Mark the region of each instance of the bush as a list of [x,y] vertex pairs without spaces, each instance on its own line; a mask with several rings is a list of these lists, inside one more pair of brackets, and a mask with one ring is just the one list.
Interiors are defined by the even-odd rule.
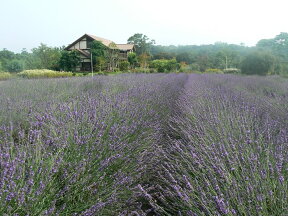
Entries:
[[223,71],[221,69],[209,68],[205,70],[205,73],[212,73],[223,74]]
[[140,67],[141,68],[137,68],[131,71],[131,72],[138,73],[150,73],[150,70],[152,70],[148,68],[144,68]]
[[17,74],[19,76],[26,78],[53,78],[68,77],[72,77],[73,75],[73,73],[71,72],[62,72],[50,70],[42,69],[40,70],[24,70],[24,71]]
[[180,64],[178,63],[177,63],[176,59],[169,60],[163,59],[156,59],[158,60],[153,60],[150,64],[150,68],[153,68],[157,70],[157,72],[169,72],[178,70],[180,68]]
[[120,71],[127,71],[129,69],[130,63],[127,61],[122,61],[119,63],[119,67]]
[[11,78],[12,76],[10,73],[6,72],[0,72],[0,80],[6,80]]
[[233,74],[238,74],[242,71],[240,69],[234,68],[226,68],[228,69],[224,69],[223,71],[226,75],[226,73]]

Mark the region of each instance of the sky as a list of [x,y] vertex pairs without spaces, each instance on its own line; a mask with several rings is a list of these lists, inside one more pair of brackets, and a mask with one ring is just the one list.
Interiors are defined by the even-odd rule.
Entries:
[[287,8],[288,2],[283,0],[172,0],[50,0],[1,0],[0,7],[0,51],[4,48],[18,53],[25,47],[28,51],[42,43],[52,47],[66,46],[86,33],[91,34],[111,40],[117,43],[126,43],[128,38],[136,33],[142,33],[155,40],[157,45],[192,45],[213,44],[217,42],[226,42],[230,44],[239,44],[243,43],[247,46],[254,46],[261,39],[273,38],[281,32],[288,32],[288,17]]

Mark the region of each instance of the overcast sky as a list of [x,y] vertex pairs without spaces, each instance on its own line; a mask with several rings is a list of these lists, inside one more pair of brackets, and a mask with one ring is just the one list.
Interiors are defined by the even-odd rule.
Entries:
[[282,0],[190,0],[68,0],[2,0],[0,6],[0,49],[6,48],[15,52],[19,52],[24,48],[30,49],[38,46],[42,43],[52,46],[60,46],[67,45],[86,33],[112,40],[117,43],[126,43],[128,38],[135,33],[143,33],[160,45],[186,45],[213,44],[219,41],[236,44],[244,43],[249,46],[253,46],[261,39],[274,37],[281,32],[288,32],[288,24],[287,1]]

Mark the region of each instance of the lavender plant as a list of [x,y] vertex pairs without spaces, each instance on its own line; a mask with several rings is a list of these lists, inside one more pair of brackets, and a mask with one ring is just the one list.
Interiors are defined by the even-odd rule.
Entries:
[[287,133],[288,119],[287,112],[288,82],[274,77],[243,77],[230,75],[138,74],[107,77],[31,80],[13,80],[0,83],[0,215],[155,215],[287,215],[288,168],[287,163],[288,138]]
[[[152,187],[148,185],[142,187],[151,198],[148,199],[152,206],[159,205],[162,209],[156,213],[164,215],[286,215],[288,211],[287,183],[288,171],[287,161],[288,155],[288,141],[287,130],[288,126],[287,105],[287,82],[280,87],[272,80],[267,80],[263,78],[256,78],[244,77],[213,75],[191,75],[185,86],[185,91],[177,102],[178,110],[170,118],[170,128],[166,132],[166,141],[162,148],[162,156],[157,183]],[[259,96],[259,92],[263,92],[270,84],[272,88],[284,90],[280,94],[276,91],[271,94]],[[261,85],[268,82],[269,85]]]
[[182,75],[174,77],[159,75],[152,76],[139,75],[135,76],[109,77],[94,78],[94,80],[82,79],[41,80],[25,81],[20,80],[3,83],[1,87],[1,109],[0,148],[1,152],[0,167],[1,172],[0,189],[0,214],[17,215],[96,215],[114,215],[126,206],[125,209],[130,208],[127,204],[132,193],[131,187],[135,184],[137,169],[143,166],[146,159],[141,159],[140,155],[152,148],[153,144],[157,138],[158,122],[159,116],[166,113],[166,99],[173,94],[173,84],[177,84],[177,80],[183,80]]

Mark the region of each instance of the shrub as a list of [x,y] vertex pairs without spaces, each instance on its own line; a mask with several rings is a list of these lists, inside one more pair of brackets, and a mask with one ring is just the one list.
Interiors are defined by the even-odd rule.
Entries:
[[150,73],[150,69],[148,68],[143,68],[139,67],[141,68],[137,68],[135,72],[140,73]]
[[127,61],[122,61],[119,63],[119,67],[120,71],[127,71],[129,69],[130,63]]
[[226,75],[226,73],[234,74],[238,74],[242,71],[240,69],[234,68],[226,68],[228,69],[224,69],[223,71]]
[[213,68],[209,68],[205,70],[205,73],[212,73],[223,74],[223,71],[220,69]]
[[72,77],[73,75],[73,73],[71,72],[61,72],[50,70],[43,69],[39,70],[25,70],[22,72],[18,73],[19,76],[26,78],[53,78],[68,77]]
[[153,60],[150,64],[150,68],[153,68],[157,70],[157,72],[166,72],[175,71],[179,69],[181,64],[177,63],[176,59],[169,60],[163,59],[156,59],[158,60]]
[[6,80],[11,78],[12,76],[10,73],[6,72],[0,72],[0,80]]

